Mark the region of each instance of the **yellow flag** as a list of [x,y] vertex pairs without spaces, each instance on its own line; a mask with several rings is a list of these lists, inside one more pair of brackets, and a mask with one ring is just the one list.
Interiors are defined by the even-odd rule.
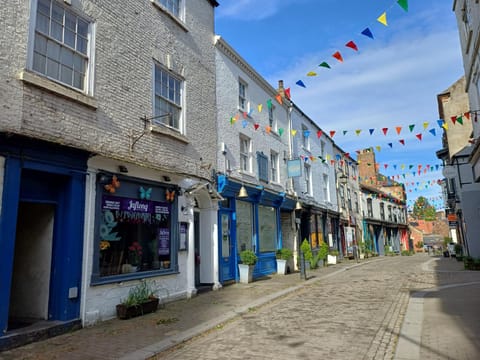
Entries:
[[297,130],[293,129],[291,131],[292,136],[295,136],[297,132]]
[[263,104],[259,104],[258,107],[258,112],[261,113],[263,108]]
[[445,121],[442,126],[445,130],[448,130],[448,125]]
[[384,13],[377,18],[377,21],[386,26],[388,26],[387,21],[387,16],[385,11]]
[[355,130],[356,135],[359,136],[362,130],[360,129],[356,129],[358,130]]
[[307,76],[317,76],[317,73],[313,71],[311,71],[307,73]]
[[426,130],[428,127],[429,126],[429,122],[424,122],[423,125],[424,130]]
[[328,155],[327,153],[326,158],[327,161],[331,159],[331,157],[329,153]]
[[376,146],[377,151],[381,152],[379,151],[381,151],[381,147],[380,146]]

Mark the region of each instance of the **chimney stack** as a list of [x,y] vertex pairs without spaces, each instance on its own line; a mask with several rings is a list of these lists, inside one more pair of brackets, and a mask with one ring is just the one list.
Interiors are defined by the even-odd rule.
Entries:
[[285,98],[285,92],[283,80],[279,80],[278,83],[278,87],[277,91],[279,95],[280,94],[282,98]]

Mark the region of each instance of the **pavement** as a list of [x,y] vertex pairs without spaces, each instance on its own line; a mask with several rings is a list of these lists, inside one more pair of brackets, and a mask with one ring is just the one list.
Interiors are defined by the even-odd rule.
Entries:
[[[192,298],[168,303],[157,312],[128,320],[112,319],[93,326],[0,353],[0,359],[103,359],[147,359],[195,337],[200,336],[233,321],[263,305],[276,301],[313,283],[351,269],[378,261],[389,261],[383,257],[363,260],[358,263],[350,260],[326,267],[307,271],[307,280],[301,280],[299,273],[284,275],[272,275],[259,279],[249,284],[232,284],[215,291],[206,292]],[[395,356],[395,360],[414,359],[480,359],[480,310],[480,271],[463,271],[463,263],[450,259],[428,257],[428,255],[418,254],[425,257],[421,286],[411,294],[401,330]]]

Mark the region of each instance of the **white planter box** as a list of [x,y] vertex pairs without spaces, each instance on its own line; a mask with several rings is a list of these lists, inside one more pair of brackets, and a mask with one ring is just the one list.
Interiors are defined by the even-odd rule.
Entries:
[[243,264],[238,264],[239,270],[240,279],[240,283],[249,283],[253,281],[253,270],[254,266],[251,266]]
[[277,259],[277,274],[284,275],[286,274],[286,270],[287,268],[286,263],[287,265],[287,260]]
[[327,263],[330,264],[336,264],[337,262],[337,256],[327,255]]

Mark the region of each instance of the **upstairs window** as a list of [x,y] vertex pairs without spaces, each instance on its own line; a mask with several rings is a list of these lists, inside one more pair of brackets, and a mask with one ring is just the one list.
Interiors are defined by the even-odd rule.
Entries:
[[324,201],[330,202],[329,182],[329,177],[327,174],[323,174],[323,191]]
[[240,136],[240,170],[246,172],[251,172],[251,163],[250,159],[251,147],[251,140],[248,138],[244,136]]
[[179,18],[181,17],[181,11],[180,13],[181,7],[181,0],[157,0],[157,2],[161,5],[170,13],[176,17]]
[[248,112],[248,105],[246,95],[247,97],[247,85],[244,81],[240,80],[239,83],[239,109],[242,111]]
[[42,75],[83,92],[87,92],[87,81],[90,64],[89,57],[91,41],[92,24],[86,19],[67,9],[55,1],[49,0],[38,0],[36,10],[33,50],[31,69]]
[[258,172],[258,176],[259,180],[264,182],[268,182],[268,157],[264,155],[265,154],[259,152],[257,154]]
[[305,150],[310,151],[310,143],[309,138],[310,132],[303,124],[302,126],[302,145]]
[[155,65],[155,115],[156,119],[153,120],[154,124],[159,125],[165,125],[181,132],[182,106],[182,99],[183,81],[158,65]]
[[312,191],[311,176],[311,169],[309,165],[307,164],[304,165],[305,185],[305,194],[310,195],[311,195]]
[[380,216],[381,220],[385,220],[385,213],[384,204],[382,201],[380,204]]
[[373,216],[373,211],[372,200],[373,199],[369,198],[367,200],[367,213],[369,218],[372,218]]
[[277,131],[277,124],[274,117],[274,112],[275,108],[272,104],[268,109],[269,125],[273,131]]
[[279,166],[278,167],[279,160],[278,153],[272,151],[270,157],[271,180],[271,181],[278,184],[279,180],[279,176],[278,174]]

